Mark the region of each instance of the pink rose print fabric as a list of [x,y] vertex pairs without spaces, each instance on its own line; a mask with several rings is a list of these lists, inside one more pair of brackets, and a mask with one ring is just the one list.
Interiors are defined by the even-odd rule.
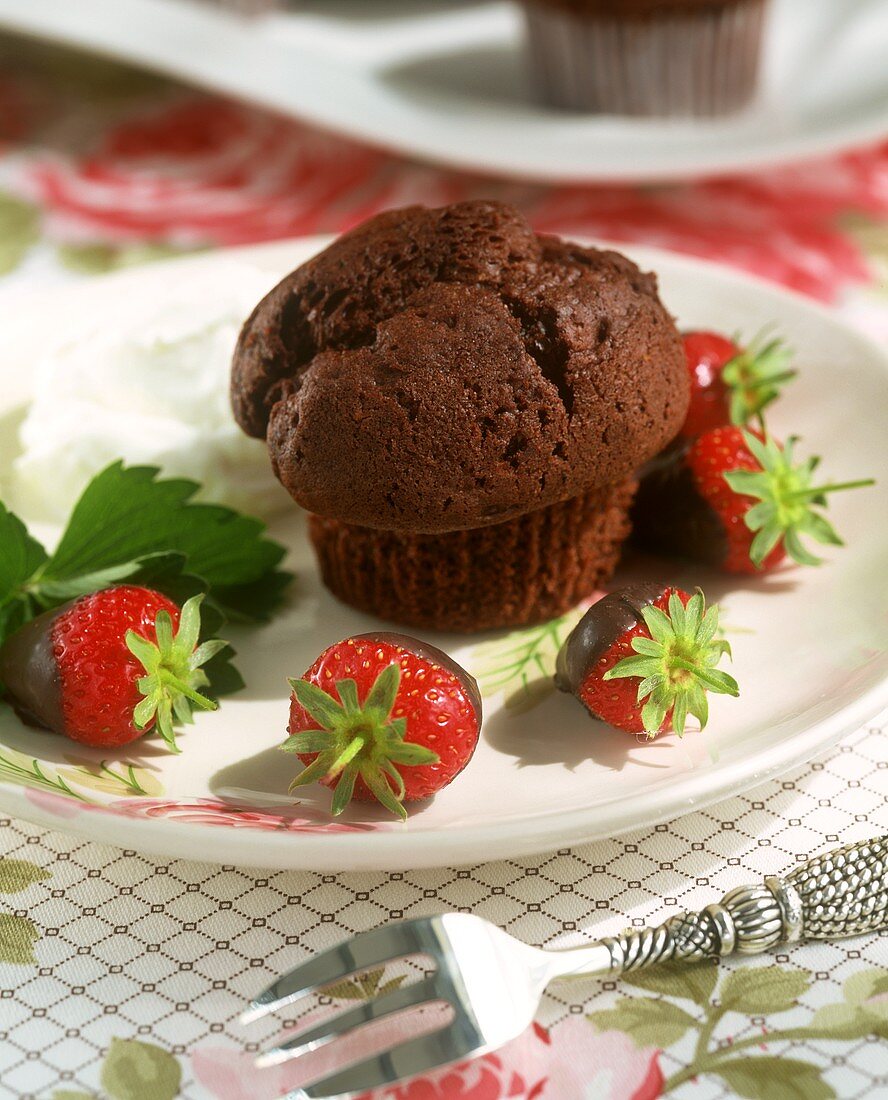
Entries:
[[352,825],[342,822],[331,822],[320,814],[316,820],[308,817],[302,807],[284,808],[278,811],[263,810],[250,806],[243,806],[208,798],[197,798],[190,800],[170,800],[142,798],[116,800],[111,807],[89,807],[124,816],[160,820],[164,819],[199,825],[209,825],[233,828],[245,828],[263,831],[334,832],[364,831],[374,827],[369,825]]
[[[656,245],[730,264],[828,302],[848,287],[870,282],[874,272],[864,244],[867,222],[888,213],[888,142],[828,160],[741,177],[725,177],[676,186],[579,186],[547,188],[481,178],[397,160],[388,154],[245,105],[182,90],[177,95],[137,106],[76,147],[42,148],[19,159],[11,181],[12,190],[43,210],[45,233],[61,242],[146,243],[177,247],[230,246],[294,236],[343,231],[382,209],[418,202],[435,205],[472,197],[491,197],[518,203],[541,230]],[[0,84],[0,102],[15,102],[16,125],[7,137],[22,140],[36,109],[29,109],[27,89],[5,79]]]
[[[659,1065],[659,1052],[653,1048],[640,1049],[622,1032],[597,1033],[585,1018],[572,1016],[548,1032],[537,1024],[501,1050],[391,1087],[364,1094],[358,1100],[569,1100],[654,1100],[661,1095],[663,1078]],[[299,1083],[292,1065],[257,1071],[250,1057],[225,1048],[205,1048],[195,1051],[190,1064],[195,1075],[217,1100],[274,1100]],[[394,1025],[389,1026],[388,1035],[398,1034]]]

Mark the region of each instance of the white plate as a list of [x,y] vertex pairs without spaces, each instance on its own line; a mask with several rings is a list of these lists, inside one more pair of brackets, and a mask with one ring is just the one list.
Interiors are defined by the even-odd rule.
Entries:
[[[785,569],[762,579],[734,579],[665,563],[652,574],[690,588],[697,584],[722,602],[742,698],[714,697],[707,732],[644,744],[592,721],[575,699],[552,693],[525,713],[505,705],[507,693],[492,691],[491,669],[507,663],[503,653],[515,642],[499,634],[482,639],[432,638],[479,676],[485,689],[485,723],[478,751],[463,775],[401,825],[370,809],[354,809],[333,825],[326,814],[327,792],[309,789],[298,806],[286,794],[293,761],[277,752],[287,722],[287,675],[299,675],[326,645],[348,634],[371,630],[378,622],[338,604],[322,589],[296,513],[272,532],[290,544],[297,578],[288,610],[266,628],[231,631],[248,688],[182,734],[183,755],[166,756],[153,738],[135,743],[123,760],[135,762],[149,795],[136,796],[111,780],[103,784],[82,769],[101,758],[61,738],[27,729],[0,707],[0,754],[27,771],[33,759],[51,783],[59,773],[83,799],[23,788],[7,768],[0,770],[0,807],[14,814],[143,851],[248,865],[324,869],[379,869],[465,863],[550,849],[657,823],[741,791],[813,757],[888,704],[888,593],[884,582],[888,560],[888,448],[884,428],[888,366],[882,353],[827,312],[801,298],[708,264],[652,250],[632,249],[640,263],[659,271],[663,296],[682,324],[749,333],[774,322],[797,350],[800,375],[773,413],[776,433],[797,432],[825,458],[823,475],[838,479],[874,475],[879,486],[835,497],[830,511],[848,544],[819,569]],[[182,278],[192,283],[213,272],[219,258],[197,257],[119,274],[46,296],[22,314],[0,349],[0,393],[10,402],[51,316],[60,335],[109,314],[130,295],[170,295]],[[263,267],[272,282],[318,248],[310,239],[242,250],[237,254]],[[8,406],[0,437],[11,437]]]
[[173,0],[47,0],[0,0],[0,26],[103,52],[217,91],[241,97],[375,144],[435,162],[500,175],[563,181],[654,180],[738,170],[822,154],[878,138],[888,132],[888,5],[882,0],[774,0],[761,92],[755,105],[737,117],[708,122],[665,122],[563,114],[536,106],[526,87],[521,21],[517,7],[508,3],[455,3],[451,0],[302,0],[293,11],[247,21],[210,4]]

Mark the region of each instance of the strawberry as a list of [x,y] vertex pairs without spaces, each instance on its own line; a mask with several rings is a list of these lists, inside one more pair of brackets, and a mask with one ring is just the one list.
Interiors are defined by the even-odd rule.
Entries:
[[339,815],[351,799],[379,802],[396,815],[407,818],[403,803],[427,798],[451,782],[467,764],[477,746],[482,712],[480,695],[475,679],[444,653],[430,645],[401,634],[383,632],[348,637],[325,650],[300,679],[291,680],[289,739],[280,747],[298,755],[306,767],[291,784],[291,789],[315,781],[333,789],[332,813]]
[[812,475],[820,459],[810,458],[795,466],[792,456],[796,438],[791,436],[785,447],[771,437],[724,426],[704,432],[686,451],[678,452],[649,471],[642,483],[633,508],[633,530],[636,541],[653,552],[664,552],[712,565],[733,573],[753,573],[774,568],[788,555],[799,564],[815,565],[821,562],[801,542],[802,535],[824,544],[842,545],[841,539],[818,509],[826,505],[826,493],[873,484],[870,479],[838,484],[812,485]]
[[682,337],[691,386],[691,401],[684,425],[679,434],[680,439],[691,440],[711,429],[731,424],[744,426],[757,416],[779,395],[782,384],[792,378],[796,372],[788,368],[790,353],[779,340],[765,341],[762,336],[757,337],[745,348],[717,333],[706,331],[690,331]]
[[208,711],[218,705],[197,690],[210,682],[200,667],[228,644],[217,639],[199,644],[201,595],[188,600],[181,609],[161,593],[142,587],[121,585],[80,597],[35,618],[11,636],[0,650],[0,674],[15,709],[25,720],[63,734],[76,741],[96,747],[115,747],[138,739],[155,725],[170,748],[176,751],[174,721],[190,722],[192,705]]
[[738,696],[739,690],[735,679],[715,667],[724,654],[730,655],[729,643],[714,638],[718,627],[718,607],[706,608],[702,592],[691,596],[682,590],[660,584],[632,584],[615,591],[593,604],[562,646],[556,664],[556,686],[576,696],[596,718],[629,733],[646,733],[649,739],[671,727],[682,737],[689,712],[705,727],[708,717],[707,691]]

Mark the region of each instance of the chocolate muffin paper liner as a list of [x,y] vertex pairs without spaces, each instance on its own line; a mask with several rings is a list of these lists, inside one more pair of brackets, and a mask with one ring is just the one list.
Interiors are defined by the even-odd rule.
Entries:
[[758,80],[767,0],[740,0],[705,9],[664,11],[641,17],[613,18],[575,12],[557,5],[526,0],[525,7],[532,78],[542,100],[554,106],[574,110],[637,116],[681,117],[722,115],[742,109],[753,98]]
[[415,534],[371,529],[313,515],[308,528],[326,586],[343,602],[387,620],[426,629],[461,632],[528,625],[562,615],[612,576],[629,529],[628,511],[638,484],[632,478],[496,525],[438,534]]

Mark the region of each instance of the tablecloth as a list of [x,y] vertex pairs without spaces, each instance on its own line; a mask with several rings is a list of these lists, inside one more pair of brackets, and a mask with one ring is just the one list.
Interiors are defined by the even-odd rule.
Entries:
[[[715,900],[734,885],[785,871],[821,847],[888,831],[888,749],[884,715],[805,768],[716,806],[621,838],[537,857],[418,872],[358,874],[276,872],[156,858],[91,843],[17,820],[0,819],[0,1098],[139,1100],[270,1100],[294,1084],[292,1068],[252,1069],[253,1057],[277,1032],[272,1020],[242,1028],[236,1017],[251,994],[307,954],[382,922],[449,909],[478,912],[531,944],[565,947]],[[187,250],[344,229],[383,207],[490,195],[518,203],[539,228],[662,245],[735,265],[832,304],[878,339],[888,340],[888,143],[800,166],[666,187],[543,187],[486,180],[410,163],[249,107],[201,93],[116,64],[10,38],[0,40],[0,311],[40,287]],[[663,1095],[692,1100],[731,1096],[808,1100],[888,1096],[888,941],[884,934],[831,944],[798,945],[767,957],[623,979],[554,986],[545,998],[535,1027],[496,1054],[375,1095],[375,1100],[648,1100]],[[307,1007],[313,1013],[359,1000],[403,974],[374,973]]]

